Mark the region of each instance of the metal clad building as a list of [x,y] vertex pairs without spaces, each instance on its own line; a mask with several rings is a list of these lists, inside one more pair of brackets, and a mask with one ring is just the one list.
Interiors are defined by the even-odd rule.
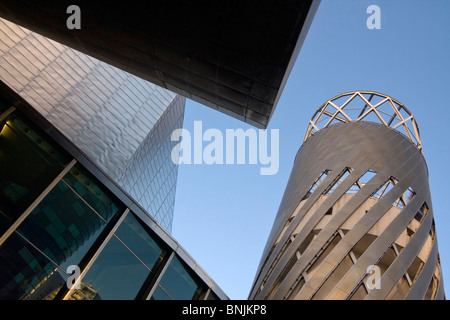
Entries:
[[225,294],[185,250],[144,209],[74,144],[16,92],[0,81],[0,294],[0,300],[43,300],[64,299],[74,300],[187,299],[228,299]]
[[[266,128],[321,0],[287,1],[173,1],[140,1],[113,6],[107,1],[82,1],[77,3],[82,9],[83,28],[74,30],[66,24],[70,1],[44,1],[39,4],[16,0],[0,2],[0,39],[0,263],[0,299],[227,299],[226,295],[177,242],[170,235],[176,180],[176,168],[168,156],[173,145],[168,135],[183,122],[185,99],[173,93],[178,93],[253,125]],[[73,267],[79,268],[81,283],[71,282]]]
[[177,168],[167,156],[175,143],[170,140],[170,134],[174,129],[182,127],[185,98],[108,64],[5,20],[0,19],[0,79],[19,94],[34,107],[108,175],[122,187],[170,232],[172,226],[177,174]]
[[297,154],[288,184],[262,258],[250,295],[250,299],[441,299],[445,298],[428,178],[428,169],[423,155],[418,128],[413,116],[401,103],[388,96],[368,91],[360,91],[341,94],[322,105],[311,120],[304,142]]

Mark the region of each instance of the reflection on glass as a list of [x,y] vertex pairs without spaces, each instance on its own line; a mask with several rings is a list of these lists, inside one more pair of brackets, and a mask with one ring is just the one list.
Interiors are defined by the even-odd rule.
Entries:
[[[51,191],[19,226],[16,231],[1,247],[2,268],[7,271],[2,272],[2,288],[4,295],[10,299],[24,299],[56,295],[56,288],[60,288],[66,276],[63,271],[70,265],[78,265],[88,250],[106,225],[104,221],[90,208],[63,182],[59,182]],[[51,261],[60,266],[63,270],[58,270]],[[54,292],[50,292],[48,288],[53,288]]]
[[[68,274],[66,270],[69,265],[79,265],[97,239],[100,244],[99,234],[106,234],[105,226],[125,210],[124,205],[118,200],[80,164],[76,164],[50,191],[0,247],[0,299],[54,299],[66,285]],[[0,232],[4,232],[44,191],[73,158],[62,151],[43,133],[21,119],[21,114],[17,111],[0,124]],[[167,247],[132,212],[128,214],[100,253],[82,280],[81,288],[72,292],[69,299],[133,299],[152,281],[163,260],[167,258]],[[199,299],[204,285],[174,256],[153,295],[152,299]]]
[[19,111],[15,111],[8,119],[8,125],[27,143],[37,152],[53,167],[58,171],[60,171],[69,164],[72,158],[67,153],[52,142],[51,138],[39,129],[35,128],[33,124],[27,121]]
[[174,300],[174,298],[166,291],[159,285],[158,285],[153,294],[151,298],[153,300]]
[[[17,232],[40,250],[50,259],[57,264],[64,270],[70,265],[78,265],[106,225],[106,222],[61,180],[19,226]],[[2,266],[8,273],[5,277],[22,280],[27,286],[20,285],[24,291],[20,298],[24,298],[26,294],[30,294],[35,291],[46,282],[54,284],[63,281],[61,277],[64,273],[55,273],[55,266],[35,270],[35,274],[31,273],[33,279],[27,279],[23,270],[16,270],[10,265],[20,260],[26,270],[30,264],[35,265],[32,259],[32,254],[23,255],[24,252],[29,252],[24,248],[8,249],[9,239],[2,247],[10,256],[10,260],[6,259]],[[111,211],[108,214],[109,218],[115,212]],[[13,280],[4,278],[7,283]],[[35,278],[41,281],[33,281]],[[18,289],[10,289],[13,291]]]
[[[106,225],[117,212],[123,212],[123,205],[105,191],[91,176],[77,164],[66,177],[55,186],[3,244],[0,249],[0,255],[2,270],[0,274],[1,298],[10,299],[52,299],[64,284],[67,277],[65,270],[70,265],[78,265]],[[0,126],[0,233],[6,231],[68,164],[72,158],[58,148],[45,134],[26,121],[19,111],[14,111]]]
[[[64,176],[63,180],[79,195],[107,222],[119,209],[119,201],[109,192],[85,169],[78,163]],[[120,211],[125,210],[121,206]]]
[[0,133],[0,214],[2,223],[0,226],[0,232],[4,232],[43,191],[47,187],[70,160],[70,158],[52,146],[40,135],[23,121],[18,118],[16,114],[11,114],[5,123],[1,123]]
[[17,229],[21,234],[47,255],[51,259],[60,265],[78,265],[81,259],[95,240],[97,236],[104,228],[105,222],[75,194],[70,189],[64,182],[59,182]]
[[141,261],[147,265],[150,270],[155,271],[159,264],[164,258],[167,252],[161,248],[162,246],[155,241],[137,218],[131,213],[129,213],[121,224],[116,232],[116,234],[125,244]]
[[43,255],[16,233],[13,233],[0,248],[0,264],[2,267],[2,272],[0,272],[0,299],[14,300],[21,299],[41,299],[59,289],[64,282],[56,270],[56,266],[53,264]]
[[107,299],[134,299],[148,278],[158,267],[166,255],[166,251],[150,235],[146,229],[142,224],[132,213],[128,213],[120,225],[115,234],[102,251],[82,281],[84,285],[89,286],[90,290],[97,292],[96,298]]
[[203,289],[202,285],[200,285],[200,280],[193,278],[176,255],[174,256],[164,274],[159,284],[151,298],[155,300],[165,300],[169,299],[180,300],[198,300]]
[[76,289],[72,291],[68,299],[69,300],[101,300],[101,298],[96,290],[93,289],[92,285],[87,285],[83,283],[81,283],[79,289]]
[[128,300],[135,299],[137,294],[150,274],[150,270],[133,255],[117,238],[113,236],[104,248],[82,280],[83,284],[88,286],[95,291],[98,299],[113,300]]

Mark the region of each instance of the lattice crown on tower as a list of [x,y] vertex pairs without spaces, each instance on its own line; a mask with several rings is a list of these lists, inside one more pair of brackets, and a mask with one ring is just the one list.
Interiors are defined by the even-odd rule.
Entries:
[[334,124],[339,123],[366,121],[380,123],[402,133],[422,152],[422,146],[420,138],[419,129],[412,113],[401,103],[389,96],[372,91],[354,91],[341,94],[325,102],[315,113],[311,119],[303,142],[320,130]]

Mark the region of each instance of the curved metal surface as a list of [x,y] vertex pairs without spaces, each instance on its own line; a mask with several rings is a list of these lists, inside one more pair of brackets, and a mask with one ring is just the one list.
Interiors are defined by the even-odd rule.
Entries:
[[408,137],[385,124],[361,121],[345,121],[331,126],[327,125],[307,138],[298,153],[250,294],[249,299],[444,299],[445,295],[443,288],[426,163],[420,150]]

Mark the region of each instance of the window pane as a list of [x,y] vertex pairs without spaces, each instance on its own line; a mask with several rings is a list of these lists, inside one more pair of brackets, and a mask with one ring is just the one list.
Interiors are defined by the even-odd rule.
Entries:
[[[59,268],[40,252],[17,233],[13,233],[0,248],[0,264],[4,267],[4,271],[0,273],[0,300],[53,300],[63,287],[67,286],[68,274]],[[80,290],[71,295],[76,299],[96,299],[96,292],[88,286],[82,284]]]
[[61,286],[65,284],[65,281],[56,270],[56,266],[53,264],[32,246],[16,233],[13,233],[0,248],[0,264],[2,267],[2,272],[0,272],[0,299],[14,300],[23,299],[42,299],[49,295],[55,295]]
[[70,189],[64,182],[59,182],[52,190],[30,214],[18,228],[17,231],[32,243],[40,250],[56,263],[65,269],[70,265],[78,265],[88,250],[106,225],[104,221],[75,194]]
[[[63,271],[70,265],[78,265],[105,227],[106,222],[97,214],[76,194],[61,180],[19,226],[17,232],[29,241],[41,251],[50,259],[60,266],[62,270],[58,269],[41,253],[19,236],[14,234],[11,239],[19,238],[22,242],[7,240],[1,248],[3,260],[1,266],[9,272],[2,274],[2,287],[8,288],[3,293],[7,299],[52,299],[64,284],[67,276]],[[95,292],[88,287],[83,286],[80,290],[83,295],[95,300]],[[30,270],[30,266],[42,266],[37,269]],[[109,211],[107,216],[111,217],[115,212]],[[14,243],[13,250],[7,243]],[[91,200],[94,200],[95,195],[91,195]]]
[[173,298],[172,297],[168,295],[168,293],[163,290],[160,286],[157,286],[157,287],[154,292],[151,298],[151,300],[173,300]]
[[117,238],[113,236],[97,258],[85,276],[82,280],[83,284],[88,286],[97,293],[97,299],[113,300],[117,299],[124,300],[130,300],[135,298],[151,271],[143,265]]
[[116,232],[116,234],[135,255],[140,259],[153,271],[155,271],[156,267],[163,259],[167,252],[161,248],[149,234],[136,217],[131,213],[129,213],[121,224]]
[[13,123],[18,121],[8,120],[0,129],[0,211],[4,221],[8,223],[1,225],[0,230],[3,233],[43,191],[56,177],[59,172],[38,152],[36,142],[24,137]]
[[68,165],[72,158],[66,151],[59,147],[53,141],[48,135],[26,119],[19,111],[15,111],[8,119],[8,125],[27,143],[37,152],[54,168],[59,172]]
[[118,211],[122,211],[125,209],[119,205],[120,202],[109,192],[107,192],[95,178],[85,169],[78,163],[64,176],[63,180],[94,209],[98,213],[107,221]]
[[[203,288],[199,285],[200,281],[195,279],[191,276],[178,258],[174,256],[162,278],[160,284],[170,295],[172,297],[177,300],[185,300],[198,299]],[[159,290],[158,293],[153,295],[152,299],[157,299],[162,296],[161,292]]]

